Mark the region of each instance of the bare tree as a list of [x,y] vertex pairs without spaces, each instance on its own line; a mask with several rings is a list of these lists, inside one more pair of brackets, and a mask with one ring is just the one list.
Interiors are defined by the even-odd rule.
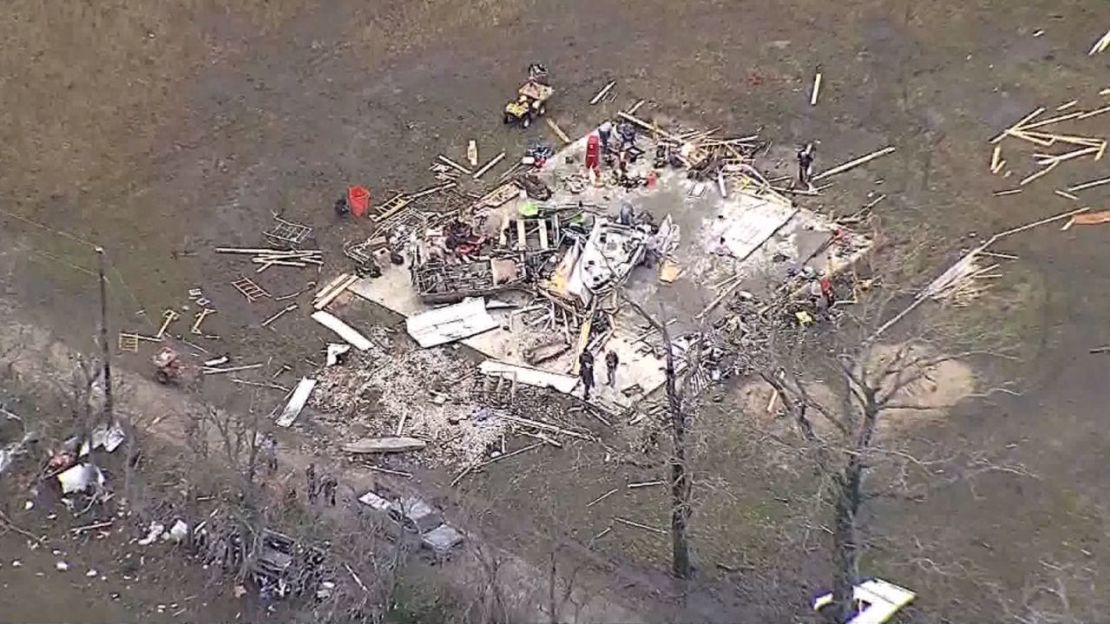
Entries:
[[90,441],[92,432],[96,427],[103,411],[104,399],[99,384],[101,377],[102,366],[94,360],[90,360],[78,355],[73,358],[70,378],[59,382],[58,391],[69,406],[72,419],[72,428],[76,430],[78,435],[77,448]]
[[831,551],[833,602],[828,615],[838,624],[851,618],[854,588],[861,578],[859,563],[867,542],[862,535],[861,510],[870,498],[895,492],[902,496],[919,496],[937,484],[938,466],[945,465],[962,479],[978,471],[1003,470],[1021,474],[1020,468],[998,464],[983,452],[961,456],[948,450],[936,453],[901,443],[894,431],[905,416],[953,407],[921,401],[922,384],[929,381],[941,365],[972,357],[1002,355],[995,344],[984,348],[982,335],[973,343],[956,328],[933,318],[914,323],[896,343],[882,344],[875,339],[875,332],[891,315],[886,312],[906,299],[898,287],[912,263],[905,261],[895,269],[871,278],[885,286],[879,291],[862,294],[849,306],[835,307],[815,325],[800,323],[797,314],[808,306],[788,293],[779,292],[769,305],[755,303],[759,329],[747,328],[759,334],[760,351],[751,358],[750,365],[774,390],[800,441],[799,448],[811,459],[820,479],[820,496],[831,516]]
[[207,458],[214,443],[222,453],[227,465],[232,467],[241,480],[241,495],[253,501],[256,494],[256,479],[263,446],[263,434],[260,429],[261,421],[257,414],[251,412],[245,416],[238,416],[228,411],[206,405],[204,409],[190,416],[192,421],[186,426],[186,436],[193,451],[199,457]]
[[704,334],[700,332],[691,338],[682,353],[684,361],[680,371],[676,356],[677,345],[672,339],[666,320],[662,321],[648,313],[644,308],[629,298],[624,296],[625,302],[654,329],[660,333],[663,348],[665,383],[666,410],[671,437],[671,449],[669,478],[671,517],[670,530],[672,545],[672,572],[677,578],[687,579],[692,575],[693,569],[691,561],[688,528],[691,510],[692,477],[690,473],[690,465],[692,449],[689,439],[689,426],[699,392],[696,387],[701,365],[700,351]]

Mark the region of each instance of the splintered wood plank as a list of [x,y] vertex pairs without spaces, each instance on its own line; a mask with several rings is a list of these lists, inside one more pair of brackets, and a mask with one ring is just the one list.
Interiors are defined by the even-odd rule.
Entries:
[[539,230],[540,248],[546,251],[549,247],[549,244],[547,230],[547,224],[546,220],[541,219],[539,222]]

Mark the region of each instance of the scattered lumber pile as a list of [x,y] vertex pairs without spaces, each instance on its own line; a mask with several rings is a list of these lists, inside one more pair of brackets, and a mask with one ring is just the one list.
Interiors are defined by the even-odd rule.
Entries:
[[[1050,173],[1066,162],[1086,158],[1098,161],[1102,159],[1107,149],[1107,140],[1103,137],[1089,136],[1073,132],[1052,131],[1058,123],[1081,122],[1110,112],[1110,106],[1103,106],[1085,110],[1073,110],[1079,100],[1071,100],[1056,107],[1053,115],[1046,118],[1040,118],[1046,112],[1046,107],[1039,107],[989,141],[993,146],[989,168],[991,173],[1006,178],[1012,173],[1007,167],[1007,162],[1002,153],[1002,142],[1009,138],[1027,142],[1039,148],[1064,147],[1063,151],[1051,152],[1034,152],[1032,156],[1038,168],[1024,176],[1015,187],[994,192],[997,197],[1021,192],[1026,185]],[[1066,191],[1058,190],[1057,194],[1070,199],[1077,199],[1072,193],[1099,185],[1110,180],[1070,185]]]
[[323,264],[322,250],[287,250],[271,248],[250,248],[220,247],[214,251],[224,254],[252,255],[251,262],[261,265],[255,272],[260,273],[273,266],[278,266],[304,268],[310,266],[319,266]]
[[619,118],[649,131],[656,142],[655,167],[660,168],[668,165],[687,169],[690,178],[705,183],[695,187],[694,193],[700,197],[706,185],[716,185],[721,196],[728,197],[731,188],[742,188],[758,194],[777,194],[778,190],[773,188],[768,180],[758,172],[752,164],[755,155],[768,146],[756,135],[737,137],[719,136],[720,128],[674,132],[668,132],[627,112],[617,112]]
[[313,302],[314,310],[322,310],[336,298],[344,292],[355,282],[359,279],[358,275],[353,275],[349,273],[343,273],[332,280],[316,293]]

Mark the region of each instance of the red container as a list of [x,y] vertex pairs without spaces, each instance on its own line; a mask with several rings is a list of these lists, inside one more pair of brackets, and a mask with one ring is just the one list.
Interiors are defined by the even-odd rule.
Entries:
[[367,188],[359,186],[353,186],[348,189],[347,201],[352,214],[357,217],[363,217],[369,210],[371,198],[370,192]]
[[597,170],[599,166],[599,155],[600,153],[599,138],[596,134],[592,134],[588,137],[586,149],[585,163],[586,169],[592,169]]

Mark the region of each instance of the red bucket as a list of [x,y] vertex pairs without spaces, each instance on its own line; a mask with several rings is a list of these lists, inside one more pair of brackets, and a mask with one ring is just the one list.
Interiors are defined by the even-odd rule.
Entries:
[[350,210],[353,215],[357,217],[362,217],[368,212],[371,198],[369,190],[364,187],[358,186],[353,186],[348,189],[347,199]]

